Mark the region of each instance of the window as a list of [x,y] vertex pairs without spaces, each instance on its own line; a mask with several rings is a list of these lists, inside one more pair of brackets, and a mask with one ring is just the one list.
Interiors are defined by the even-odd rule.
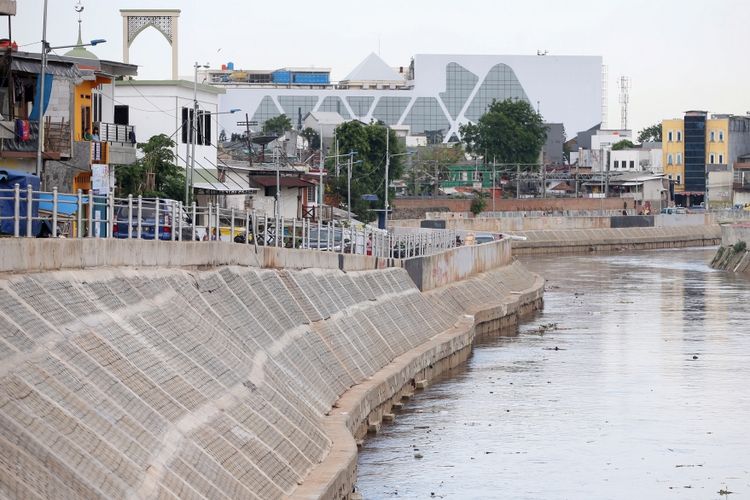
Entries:
[[617,169],[619,168],[619,162],[620,161],[616,160],[614,162],[614,168]]
[[265,197],[275,197],[277,191],[276,190],[276,186],[274,185],[272,186],[266,186],[264,189],[264,193]]
[[114,123],[118,125],[129,125],[129,107],[126,105],[114,105]]
[[676,183],[678,184],[682,184],[681,179],[681,175],[677,175],[676,177],[677,177]]
[[709,164],[715,164],[715,156],[712,152],[709,156]]
[[724,133],[723,131],[719,131],[719,141],[722,142],[724,141]]
[[672,165],[673,163],[673,156],[672,154],[668,154],[667,157],[667,163],[668,165]]
[[673,131],[669,131],[668,134],[668,142],[672,142],[673,140]]
[[635,160],[630,160],[629,163],[629,167],[630,169],[634,169],[635,168],[634,161]]
[[[204,111],[198,111],[197,118],[195,125],[196,137],[196,145],[211,145],[211,113]],[[181,140],[183,144],[187,144],[191,142],[192,134],[189,133],[191,129],[191,122],[193,115],[193,109],[182,107],[182,121]]]
[[715,142],[715,131],[711,130],[713,131],[710,131],[710,140],[711,142]]
[[682,153],[677,153],[676,158],[676,163],[677,165],[681,165],[682,163]]
[[677,130],[679,131],[676,132],[677,138],[677,142],[681,142],[682,140],[682,131]]
[[668,177],[669,180],[672,180],[673,176],[672,178],[672,174],[669,174]]
[[718,163],[720,164],[724,164],[724,161],[723,154],[719,154],[718,157]]

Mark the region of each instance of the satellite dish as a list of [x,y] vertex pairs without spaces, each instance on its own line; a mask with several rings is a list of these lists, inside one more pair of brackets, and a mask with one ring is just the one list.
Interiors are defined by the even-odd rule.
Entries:
[[81,13],[84,10],[84,6],[82,5],[81,4],[80,0],[79,0],[75,6],[74,8],[77,13]]

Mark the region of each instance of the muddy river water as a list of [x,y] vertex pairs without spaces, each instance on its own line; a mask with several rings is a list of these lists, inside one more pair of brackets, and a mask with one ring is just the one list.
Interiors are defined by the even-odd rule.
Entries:
[[364,498],[539,499],[577,498],[668,499],[750,498],[750,279],[710,269],[707,264],[716,249],[684,249],[609,255],[557,256],[521,259],[530,269],[546,277],[545,310],[519,324],[518,331],[479,340],[469,361],[412,398],[391,424],[386,424],[379,435],[367,439],[360,455],[357,488]]

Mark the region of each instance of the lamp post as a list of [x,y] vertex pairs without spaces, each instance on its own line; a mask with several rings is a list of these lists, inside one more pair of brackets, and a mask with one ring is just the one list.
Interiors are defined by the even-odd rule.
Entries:
[[44,126],[45,102],[44,95],[46,75],[47,56],[50,51],[58,49],[93,46],[103,43],[107,43],[105,39],[95,39],[86,44],[79,44],[50,47],[46,39],[48,0],[44,0],[43,9],[43,17],[41,63],[39,86],[40,91],[39,96],[38,121],[38,138],[35,174],[41,177],[43,162]]
[[208,69],[210,64],[200,65],[197,61],[194,64],[194,77],[193,100],[193,112],[192,117],[189,117],[191,123],[189,136],[191,149],[190,158],[190,192],[186,192],[186,203],[189,203],[188,195],[192,196],[193,175],[195,167],[195,149],[197,138],[197,115],[198,111],[197,88],[198,68]]

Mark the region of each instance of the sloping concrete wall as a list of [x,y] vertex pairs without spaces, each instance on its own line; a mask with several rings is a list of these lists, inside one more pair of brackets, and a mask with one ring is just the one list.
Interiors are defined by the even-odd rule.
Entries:
[[[157,256],[147,256],[142,241],[132,246],[130,257],[107,245],[93,262],[84,252],[70,258],[59,249],[96,249],[96,240],[52,248],[55,257],[9,255],[9,246],[0,247],[21,266],[39,270],[53,263],[66,270],[0,276],[0,496],[12,498],[261,498],[306,497],[306,486],[316,498],[346,497],[351,490],[357,454],[353,436],[368,426],[369,416],[418,377],[428,378],[442,366],[465,358],[478,323],[491,324],[541,298],[542,281],[516,263],[425,294],[421,294],[403,268],[344,272],[337,269],[275,269],[230,265],[209,269],[190,254],[184,256],[193,268],[159,268],[161,262],[177,263],[188,246],[157,244]],[[247,257],[232,245],[203,243],[200,248],[228,254],[203,256],[212,264]],[[343,395],[352,404],[349,414],[337,416],[345,421],[348,438],[326,415]],[[58,241],[26,240],[14,249],[37,252]],[[115,262],[141,262],[142,267],[112,268]],[[364,387],[372,382],[365,394],[348,391]],[[324,265],[339,266],[338,262],[325,260]]]
[[511,261],[511,246],[509,240],[501,240],[479,245],[472,245],[453,248],[437,254],[401,260],[401,265],[407,272],[417,286],[422,291],[427,291],[460,281],[472,276],[508,265]]

